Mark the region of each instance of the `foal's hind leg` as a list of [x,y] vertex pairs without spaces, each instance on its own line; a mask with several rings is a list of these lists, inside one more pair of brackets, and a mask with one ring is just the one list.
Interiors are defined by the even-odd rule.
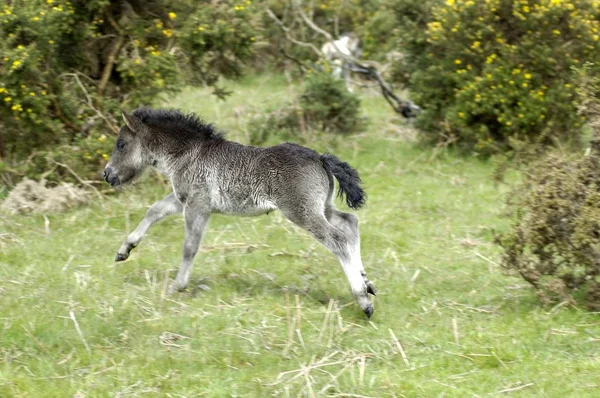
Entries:
[[172,192],[170,195],[155,203],[149,208],[144,218],[133,232],[129,234],[126,240],[119,249],[115,258],[115,261],[123,261],[127,259],[132,249],[136,247],[141,241],[150,226],[167,216],[172,214],[181,213],[183,208],[182,204]]
[[373,306],[368,296],[368,289],[361,272],[362,266],[360,259],[360,252],[356,250],[356,245],[349,244],[351,239],[345,231],[336,227],[329,222],[323,214],[314,214],[282,208],[281,210],[286,217],[296,224],[310,232],[313,236],[333,253],[337,256],[349,282],[351,289],[361,308],[370,319],[374,311]]
[[376,295],[376,289],[374,283],[368,280],[362,262],[360,252],[360,237],[358,225],[358,219],[354,214],[342,212],[336,209],[331,203],[326,210],[325,214],[329,222],[333,225],[346,233],[349,239],[350,250],[356,254],[357,262],[367,288],[368,293]]

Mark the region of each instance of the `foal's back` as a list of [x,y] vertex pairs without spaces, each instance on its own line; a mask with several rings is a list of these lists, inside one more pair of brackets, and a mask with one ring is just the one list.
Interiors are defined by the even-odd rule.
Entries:
[[[207,199],[210,203],[212,212],[243,215],[259,215],[300,200],[305,200],[315,195],[321,200],[325,199],[329,190],[329,179],[321,161],[321,155],[311,149],[290,143],[281,144],[267,148],[258,148],[224,140],[203,148],[194,156],[197,169],[192,177],[194,181],[193,188],[206,191]],[[179,189],[174,180],[175,190]]]

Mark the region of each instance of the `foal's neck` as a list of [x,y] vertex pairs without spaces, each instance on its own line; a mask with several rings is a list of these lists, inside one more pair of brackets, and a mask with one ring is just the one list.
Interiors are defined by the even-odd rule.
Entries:
[[203,164],[197,160],[207,157],[201,153],[205,148],[211,144],[211,141],[198,140],[196,141],[181,143],[172,143],[172,145],[162,145],[156,148],[150,150],[150,165],[155,168],[170,179],[176,174],[183,173],[188,170],[193,166],[200,166]]

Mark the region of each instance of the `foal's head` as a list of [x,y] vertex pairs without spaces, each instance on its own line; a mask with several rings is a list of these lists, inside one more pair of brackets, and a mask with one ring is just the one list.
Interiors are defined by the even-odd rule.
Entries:
[[136,116],[122,112],[122,114],[125,124],[120,130],[115,146],[109,162],[105,168],[103,174],[104,179],[112,186],[118,186],[129,183],[143,171],[148,164],[148,159],[146,159],[142,149],[142,137],[146,132],[146,126]]
[[104,171],[104,179],[113,186],[118,186],[133,181],[147,166],[157,165],[159,161],[167,162],[176,158],[187,151],[204,143],[212,143],[224,140],[223,136],[211,125],[203,122],[193,113],[186,113],[173,109],[154,109],[147,107],[140,107],[130,114],[123,112],[122,114],[125,124],[120,130],[112,156]]

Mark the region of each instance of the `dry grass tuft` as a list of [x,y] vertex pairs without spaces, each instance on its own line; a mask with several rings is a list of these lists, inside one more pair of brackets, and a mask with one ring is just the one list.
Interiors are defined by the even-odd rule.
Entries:
[[5,200],[0,205],[1,209],[11,214],[34,214],[60,212],[83,204],[87,204],[90,200],[91,196],[87,191],[70,183],[62,183],[55,187],[46,187],[46,181],[42,180],[38,182],[26,178],[18,183]]

